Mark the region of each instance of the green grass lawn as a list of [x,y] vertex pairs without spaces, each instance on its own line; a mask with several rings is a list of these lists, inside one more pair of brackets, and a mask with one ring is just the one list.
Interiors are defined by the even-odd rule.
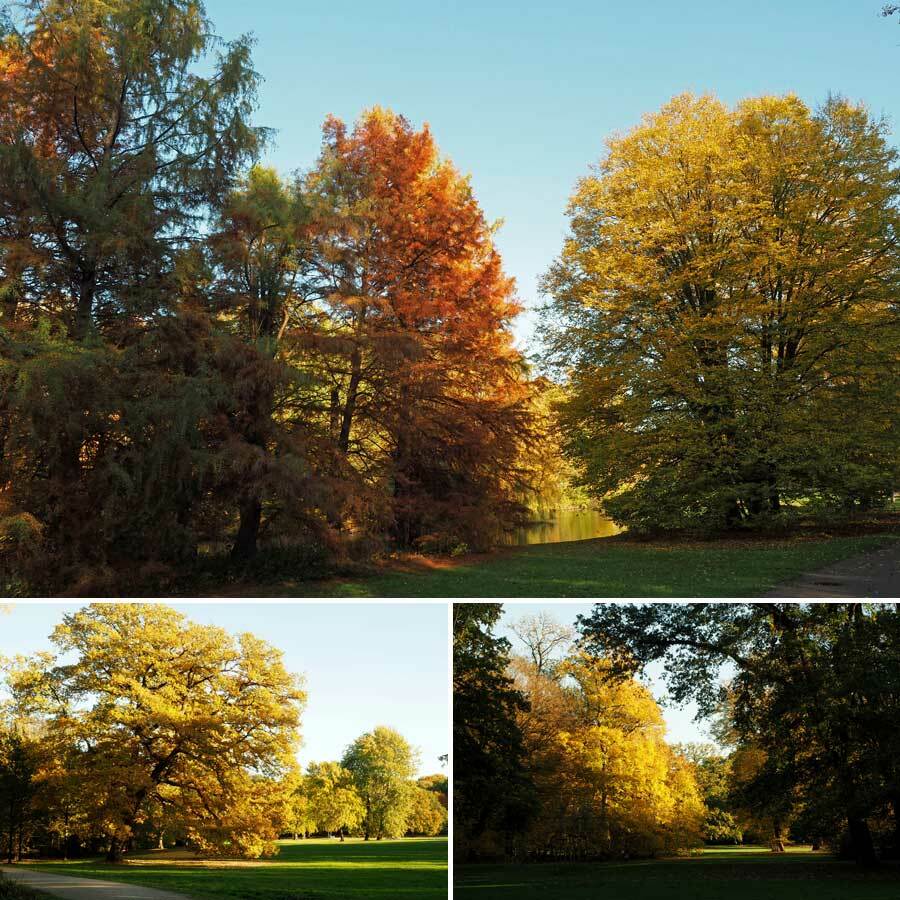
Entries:
[[833,562],[882,547],[886,542],[898,539],[898,535],[865,535],[861,536],[771,541],[678,542],[674,543],[625,541],[607,538],[523,547],[487,558],[419,571],[391,571],[369,577],[328,582],[290,582],[278,585],[275,593],[287,596],[492,597],[653,597],[752,596],[762,594],[780,583]]
[[896,900],[900,895],[900,866],[888,865],[875,872],[860,871],[852,862],[840,862],[825,854],[813,853],[807,848],[795,848],[783,855],[776,855],[763,848],[709,848],[698,858],[612,863],[532,864],[523,866],[475,865],[456,867],[454,897],[460,900],[496,900],[630,900]]
[[343,844],[335,840],[282,841],[279,854],[272,859],[249,862],[233,861],[198,861],[174,858],[165,851],[155,854],[148,853],[121,865],[109,865],[97,860],[32,864],[35,868],[67,875],[99,878],[181,892],[200,900],[329,900],[356,898],[430,900],[447,897],[447,864],[448,846],[446,837],[365,842],[360,839],[349,839]]

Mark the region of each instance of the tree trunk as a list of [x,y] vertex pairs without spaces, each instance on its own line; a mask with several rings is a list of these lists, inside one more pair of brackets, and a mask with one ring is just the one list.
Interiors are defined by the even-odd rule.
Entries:
[[[342,412],[340,430],[338,438],[338,447],[342,454],[347,455],[353,419],[362,375],[362,362],[361,341],[365,325],[366,309],[364,304],[357,313],[355,325],[356,342],[350,356],[350,379],[347,391],[347,396]],[[363,283],[363,293],[366,287]]]
[[81,272],[78,288],[78,295],[74,328],[74,334],[75,340],[80,342],[84,340],[92,328],[92,317],[96,287],[96,272],[91,269]]
[[245,560],[252,559],[256,554],[258,548],[257,544],[260,527],[262,506],[258,495],[254,494],[245,501],[240,510],[240,524],[230,556],[232,560]]
[[358,350],[354,350],[351,362],[353,369],[349,383],[347,395],[342,414],[340,432],[338,438],[338,447],[342,454],[346,455],[349,449],[349,442],[361,375],[359,370],[360,358]]
[[110,841],[110,843],[106,859],[107,863],[121,863],[123,860],[123,849],[122,842],[117,837],[113,837]]
[[878,862],[868,824],[865,819],[860,818],[850,815],[848,819],[848,827],[852,843],[854,858],[857,864],[861,866],[872,867],[876,866]]
[[342,826],[339,830],[339,834],[340,842],[344,842],[344,836],[343,829]]
[[891,803],[894,821],[894,840],[893,853],[895,858],[900,859],[900,794],[895,794],[891,799]]
[[7,855],[7,862],[11,864],[15,861],[13,857],[14,851],[14,808],[11,800],[9,805],[8,828]]

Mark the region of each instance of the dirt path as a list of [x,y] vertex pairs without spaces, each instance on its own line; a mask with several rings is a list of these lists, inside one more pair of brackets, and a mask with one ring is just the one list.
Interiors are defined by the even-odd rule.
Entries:
[[770,598],[866,598],[893,599],[900,598],[900,539],[878,550],[834,563],[814,572],[805,573],[795,580],[778,585],[763,596]]
[[65,898],[69,900],[190,900],[186,895],[145,887],[95,879],[75,877],[37,871],[21,867],[0,866],[0,870],[7,879],[21,883],[54,897]]

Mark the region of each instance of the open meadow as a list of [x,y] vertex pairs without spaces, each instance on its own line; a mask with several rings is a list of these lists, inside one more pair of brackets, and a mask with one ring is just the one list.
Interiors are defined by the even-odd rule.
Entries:
[[182,851],[145,852],[131,857],[123,864],[111,865],[99,859],[29,864],[29,868],[61,874],[94,878],[179,892],[198,900],[321,900],[339,898],[414,898],[418,900],[436,900],[447,896],[447,838],[416,838],[374,841],[351,838],[342,843],[335,839],[314,839],[280,842],[276,857],[258,860],[202,860]]
[[[468,559],[436,561],[425,558],[369,576],[345,578],[326,582],[283,582],[273,586],[253,585],[254,593],[304,596],[447,597],[735,597],[760,596],[780,584],[827,565],[892,544],[899,536],[892,534],[774,540],[648,541],[626,540],[618,537],[531,545]],[[246,586],[235,588],[246,594]]]
[[504,865],[472,865],[459,868],[454,895],[463,900],[593,900],[598,897],[623,898],[630,900],[804,900],[893,900],[900,895],[900,866],[885,866],[876,872],[862,871],[851,862],[838,861],[828,854],[810,852],[809,846],[792,847],[786,854],[774,854],[765,847],[744,846],[708,848],[699,856],[671,859],[607,863]]

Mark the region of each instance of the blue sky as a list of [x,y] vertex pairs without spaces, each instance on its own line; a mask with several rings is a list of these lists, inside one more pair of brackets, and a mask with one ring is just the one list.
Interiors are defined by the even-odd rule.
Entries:
[[[536,280],[559,251],[566,227],[564,208],[576,180],[602,155],[604,138],[630,128],[678,92],[713,92],[729,103],[751,94],[795,92],[814,105],[832,92],[865,102],[876,115],[900,116],[900,25],[879,15],[884,0],[756,0],[751,4],[712,0],[686,0],[680,3],[613,2],[609,0],[559,0],[553,3],[503,0],[458,0],[426,3],[395,0],[306,3],[283,0],[207,0],[208,13],[225,38],[248,32],[256,34],[255,65],[264,79],[257,121],[279,131],[267,160],[285,173],[311,165],[319,150],[321,122],[330,112],[350,122],[374,103],[391,107],[418,124],[428,120],[441,147],[471,179],[489,218],[506,220],[498,240],[508,271],[518,279],[521,299],[532,307],[537,299]],[[525,315],[516,327],[524,342],[530,338],[534,319]]]
[[[448,616],[446,604],[330,603],[305,604],[239,603],[170,603],[194,621],[218,625],[232,632],[250,631],[283,651],[288,670],[304,675],[308,701],[302,717],[303,746],[298,758],[305,764],[311,760],[339,759],[347,745],[359,735],[381,724],[395,728],[421,751],[420,774],[442,771],[438,756],[449,751],[448,706]],[[8,613],[0,612],[0,657],[52,648],[47,638],[64,613],[80,608],[84,603],[28,604],[16,603]]]
[[[515,653],[523,654],[527,652],[521,642],[509,628],[509,624],[526,616],[533,616],[543,611],[562,624],[573,625],[578,614],[588,615],[593,607],[593,603],[537,603],[509,602],[504,604],[503,615],[494,633],[509,639]],[[693,703],[678,707],[662,702],[662,710],[667,729],[666,738],[670,743],[700,742],[716,744],[708,732],[707,723],[695,721],[696,707]],[[658,701],[666,701],[666,688],[661,664],[653,664],[641,679],[647,686]]]

